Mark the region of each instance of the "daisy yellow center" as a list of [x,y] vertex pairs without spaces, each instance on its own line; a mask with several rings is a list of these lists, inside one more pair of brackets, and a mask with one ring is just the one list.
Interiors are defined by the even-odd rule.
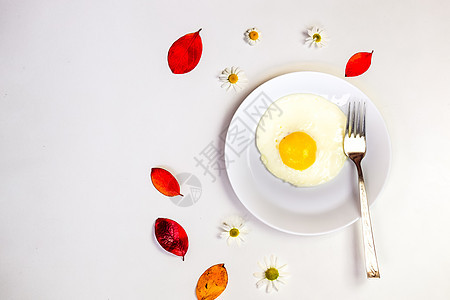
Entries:
[[258,39],[259,37],[259,35],[257,31],[251,31],[249,34],[249,38],[254,41]]
[[312,37],[315,42],[319,43],[321,40],[322,39],[320,34],[316,33],[312,36]]
[[236,228],[232,228],[229,232],[230,236],[233,237],[237,237],[239,234],[240,233],[238,229]]
[[275,268],[271,267],[265,271],[265,276],[268,280],[272,281],[276,280],[279,276],[279,271]]
[[233,84],[237,83],[238,81],[238,76],[235,74],[230,74],[228,77],[228,81]]

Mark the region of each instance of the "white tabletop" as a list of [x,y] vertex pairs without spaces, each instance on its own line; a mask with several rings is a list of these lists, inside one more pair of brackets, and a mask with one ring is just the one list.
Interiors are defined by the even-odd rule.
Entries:
[[[259,1],[0,1],[0,299],[195,299],[195,286],[201,273],[214,264],[225,263],[230,281],[221,299],[449,299],[448,273],[450,265],[450,226],[448,192],[450,103],[447,90],[450,65],[449,6],[448,1],[273,1],[263,3]],[[220,137],[244,97],[262,83],[280,74],[306,70],[324,72],[343,78],[346,62],[356,51],[374,50],[371,68],[360,77],[344,78],[367,94],[384,117],[391,137],[393,158],[389,178],[382,194],[371,208],[374,231],[382,279],[369,281],[365,278],[359,222],[334,233],[312,237],[296,236],[275,230],[253,217],[235,195],[225,173],[213,173],[215,181],[194,160],[210,143],[223,147]],[[154,188],[149,179],[151,167],[163,166],[175,174],[188,173],[199,179],[203,193],[195,204],[185,207],[177,205]],[[178,37],[201,28],[204,50],[200,63],[192,72],[182,75],[173,75],[167,65],[167,50]],[[179,221],[188,232],[190,245],[185,261],[163,251],[153,237],[153,224],[159,216]],[[269,294],[256,288],[253,273],[259,270],[257,262],[272,253],[287,263],[290,277],[280,291]],[[218,237],[221,219],[230,215],[244,216],[251,231],[243,247],[229,247]],[[242,92],[236,93],[222,89],[218,80],[221,69],[237,65],[246,71],[249,82]],[[304,31],[311,25],[321,25],[332,39],[325,49],[312,49],[304,46]],[[243,32],[254,25],[262,31],[262,42],[252,48],[243,41]]]

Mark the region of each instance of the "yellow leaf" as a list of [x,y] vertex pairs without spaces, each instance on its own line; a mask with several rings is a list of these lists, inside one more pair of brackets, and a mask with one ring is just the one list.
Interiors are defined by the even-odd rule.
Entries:
[[228,281],[228,276],[227,271],[224,264],[217,264],[207,269],[200,277],[197,284],[196,291],[196,295],[199,300],[212,300],[217,298],[225,289],[227,285]]

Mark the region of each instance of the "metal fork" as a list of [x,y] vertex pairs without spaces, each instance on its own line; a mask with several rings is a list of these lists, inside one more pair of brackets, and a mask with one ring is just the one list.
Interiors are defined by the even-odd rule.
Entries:
[[365,101],[364,103],[352,101],[348,105],[348,111],[346,128],[343,145],[344,151],[348,158],[352,160],[356,166],[358,178],[361,212],[361,219],[363,239],[365,259],[365,266],[367,274],[367,278],[379,278],[380,276],[374,241],[367,197],[363,174],[361,166],[361,162],[365,155],[366,151],[365,120],[366,106]]

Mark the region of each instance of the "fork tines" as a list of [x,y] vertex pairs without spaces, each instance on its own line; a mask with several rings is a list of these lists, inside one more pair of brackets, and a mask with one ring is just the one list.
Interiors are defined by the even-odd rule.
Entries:
[[366,105],[366,101],[357,101],[353,100],[348,102],[348,110],[346,128],[345,134],[349,136],[355,136],[365,137],[365,123]]

